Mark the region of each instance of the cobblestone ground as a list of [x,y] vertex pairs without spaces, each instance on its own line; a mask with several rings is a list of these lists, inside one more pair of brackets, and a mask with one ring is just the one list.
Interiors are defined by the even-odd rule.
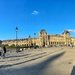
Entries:
[[17,53],[16,54],[15,50],[10,51],[6,53],[6,57],[4,59],[0,59],[0,75],[75,75],[75,66],[74,68],[75,62],[75,48],[73,47],[74,48],[66,47],[55,47],[57,48],[53,47],[55,48],[49,48],[33,49],[25,50],[21,52]]

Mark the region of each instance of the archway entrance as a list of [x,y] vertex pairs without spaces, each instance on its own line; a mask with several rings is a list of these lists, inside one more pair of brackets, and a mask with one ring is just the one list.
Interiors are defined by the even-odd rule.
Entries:
[[43,42],[43,47],[45,47],[45,42]]

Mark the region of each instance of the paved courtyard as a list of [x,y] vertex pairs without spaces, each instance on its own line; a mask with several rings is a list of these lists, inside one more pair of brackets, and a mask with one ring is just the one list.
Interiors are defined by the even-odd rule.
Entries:
[[72,48],[68,47],[54,47],[52,48],[48,48],[32,49],[24,50],[24,51],[17,53],[15,51],[11,51],[7,52],[6,57],[4,59],[0,59],[0,75],[75,75],[75,47]]

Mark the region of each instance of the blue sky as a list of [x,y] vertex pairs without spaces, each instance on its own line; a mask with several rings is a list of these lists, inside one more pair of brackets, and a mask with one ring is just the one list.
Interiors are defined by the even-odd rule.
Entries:
[[34,38],[34,33],[36,33],[36,37],[38,36],[38,32],[42,29],[45,29],[46,30],[48,34],[57,34],[61,35],[63,31],[68,29],[69,30],[71,31],[71,36],[74,37],[75,37],[75,30],[74,32],[75,28],[75,1],[69,0],[0,0],[0,40],[16,39],[14,38],[16,38],[16,34],[15,29],[17,26],[19,30],[18,31],[18,38],[27,38],[30,34],[32,38],[33,36]]

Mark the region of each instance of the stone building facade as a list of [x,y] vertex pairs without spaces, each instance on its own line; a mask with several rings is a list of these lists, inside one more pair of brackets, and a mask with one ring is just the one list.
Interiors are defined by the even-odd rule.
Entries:
[[[32,46],[36,45],[41,46],[57,46],[62,45],[60,46],[66,45],[67,46],[73,44],[71,45],[75,45],[75,38],[70,36],[70,32],[67,30],[66,30],[61,34],[63,35],[59,35],[57,34],[53,35],[47,34],[46,30],[41,30],[39,33],[38,37],[36,38],[32,38],[29,36],[28,38],[22,39],[18,39],[17,42],[18,40],[18,45],[21,46]],[[16,39],[12,40],[3,40],[2,44],[5,45],[10,45],[8,46],[15,45],[16,47]]]

